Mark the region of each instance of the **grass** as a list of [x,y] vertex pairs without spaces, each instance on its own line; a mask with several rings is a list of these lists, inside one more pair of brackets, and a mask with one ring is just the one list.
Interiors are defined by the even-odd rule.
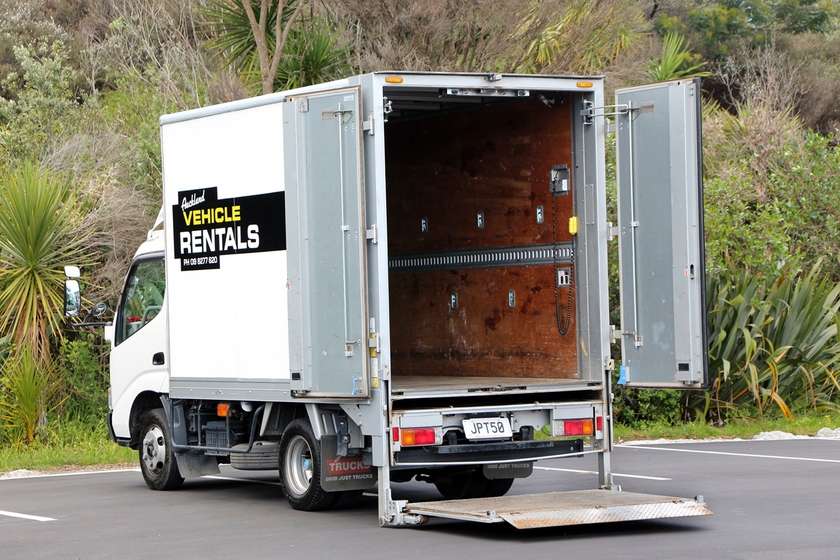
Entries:
[[136,451],[119,446],[110,441],[105,426],[101,424],[91,425],[79,422],[64,422],[51,427],[44,441],[27,446],[0,445],[0,473],[19,469],[38,470],[53,470],[76,466],[109,465],[128,463],[134,464],[137,460]]
[[840,413],[822,414],[801,415],[790,419],[783,418],[735,419],[720,427],[703,422],[692,422],[673,425],[657,422],[630,427],[619,424],[615,426],[615,441],[623,441],[645,439],[672,439],[751,438],[761,432],[778,430],[795,434],[813,436],[822,427],[836,428],[840,426]]
[[[52,470],[99,465],[136,464],[137,460],[136,451],[116,445],[109,440],[106,429],[102,424],[91,425],[80,422],[64,422],[51,427],[45,441],[28,446],[0,446],[0,473],[19,469],[38,470]],[[703,422],[686,423],[675,425],[659,422],[633,427],[618,424],[615,428],[615,441],[623,441],[645,439],[669,439],[750,438],[761,432],[777,430],[800,435],[814,435],[820,428],[827,427],[833,428],[840,427],[840,413],[802,415],[790,420],[783,418],[741,419],[734,420],[719,428]]]

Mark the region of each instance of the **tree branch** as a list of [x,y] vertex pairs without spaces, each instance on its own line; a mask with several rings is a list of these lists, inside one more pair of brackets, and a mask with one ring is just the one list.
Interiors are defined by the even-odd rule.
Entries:
[[268,75],[269,60],[268,49],[265,33],[265,18],[263,15],[265,4],[264,0],[260,13],[261,22],[257,21],[253,8],[251,4],[251,0],[240,0],[248,19],[255,42],[260,67],[261,79],[263,86],[263,93],[271,93],[271,87],[266,91],[266,82]]
[[293,13],[284,26],[282,24],[282,11],[285,6],[286,0],[278,0],[278,5],[275,29],[275,44],[274,51],[269,72],[272,79],[272,85],[289,33],[300,13],[307,2],[306,0],[298,0],[298,3]]

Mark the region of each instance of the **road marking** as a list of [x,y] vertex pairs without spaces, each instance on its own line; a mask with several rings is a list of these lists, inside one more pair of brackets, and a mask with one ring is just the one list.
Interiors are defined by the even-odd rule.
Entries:
[[105,474],[115,473],[134,472],[140,472],[140,468],[125,468],[123,469],[112,469],[93,471],[81,471],[58,473],[43,473],[27,474],[19,476],[14,476],[0,475],[0,482],[5,481],[39,478],[64,477],[71,476]]
[[56,519],[48,517],[39,516],[8,511],[0,510],[0,515],[9,517],[22,519],[43,522],[51,521],[55,521]]
[[[598,471],[551,467],[535,466],[534,469],[542,470],[574,473],[583,474],[599,474]],[[617,473],[612,473],[613,477],[618,477],[639,479],[659,481],[668,481],[672,480],[671,478],[645,475],[640,475]]]
[[668,447],[651,447],[635,445],[630,446],[620,445],[619,447],[630,449],[636,449],[662,451],[680,452],[689,453],[718,455],[748,457],[787,460],[811,462],[830,463],[840,463],[840,460],[834,459],[829,459],[802,457],[797,457],[773,455],[716,451],[688,449],[684,449]]
[[266,485],[271,486],[282,486],[281,482],[268,481],[264,480],[243,478],[232,477],[217,475],[205,475],[201,478],[209,479],[229,481],[245,482],[249,483]]

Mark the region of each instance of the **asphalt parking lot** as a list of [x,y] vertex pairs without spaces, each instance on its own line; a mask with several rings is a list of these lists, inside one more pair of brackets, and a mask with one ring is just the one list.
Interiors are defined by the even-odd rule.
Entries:
[[[682,558],[785,559],[840,558],[840,441],[792,440],[621,446],[614,453],[615,478],[625,490],[682,496],[704,495],[715,515],[708,517],[521,531],[502,525],[485,525],[438,520],[418,529],[379,529],[375,497],[364,497],[335,511],[314,513],[296,512],[288,506],[272,473],[253,473],[224,469],[220,477],[195,480],[174,492],[153,492],[146,488],[138,472],[115,472],[0,480],[0,559],[72,558],[166,558],[421,559],[639,558],[644,560]],[[594,458],[588,457],[541,462],[531,478],[517,481],[510,492],[519,494],[594,487]],[[394,485],[397,496],[419,501],[437,498],[434,487],[420,482]]]

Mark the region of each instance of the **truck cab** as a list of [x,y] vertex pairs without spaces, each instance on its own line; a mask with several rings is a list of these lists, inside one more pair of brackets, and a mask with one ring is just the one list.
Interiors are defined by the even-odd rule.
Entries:
[[[702,500],[620,493],[611,476],[613,341],[621,341],[620,380],[628,386],[700,388],[707,382],[706,362],[699,81],[685,80],[617,91],[615,104],[605,105],[602,77],[400,72],[375,73],[161,117],[164,192],[161,212],[132,263],[109,336],[112,343],[109,423],[115,440],[137,450],[144,479],[151,488],[165,491],[226,464],[238,469],[276,469],[292,507],[305,510],[328,509],[342,493],[377,490],[380,525],[401,527],[440,517],[526,527],[709,514]],[[540,460],[588,455],[598,457],[599,487],[585,492],[501,497]],[[619,243],[622,325],[609,325],[607,257],[609,242]],[[617,136],[618,226],[607,223],[606,142],[609,127]],[[391,483],[414,479],[434,483],[444,501],[414,502],[392,499]]]

